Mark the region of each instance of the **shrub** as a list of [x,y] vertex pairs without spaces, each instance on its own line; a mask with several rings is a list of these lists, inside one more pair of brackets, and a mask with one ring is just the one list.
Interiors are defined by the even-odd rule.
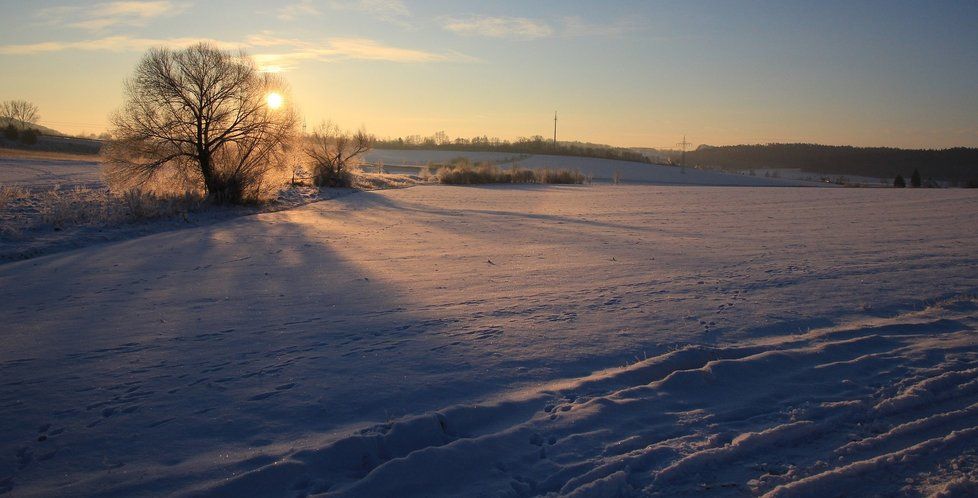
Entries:
[[318,187],[334,187],[347,188],[351,186],[353,182],[353,175],[351,169],[345,166],[331,165],[319,165],[314,171],[312,178],[314,185]]
[[502,169],[497,166],[489,164],[481,164],[476,166],[462,165],[464,166],[454,166],[450,165],[438,169],[436,175],[439,181],[444,184],[462,185],[475,184],[504,183],[512,183],[510,180],[511,176],[505,174]]
[[539,180],[534,171],[527,169],[518,168],[514,166],[509,170],[509,183],[533,183]]
[[363,129],[353,133],[341,131],[338,126],[331,122],[323,122],[311,135],[306,138],[303,151],[310,161],[309,167],[314,185],[321,187],[350,187],[353,183],[353,177],[352,168],[357,165],[362,155],[370,150],[375,139]]
[[437,170],[436,177],[440,183],[458,185],[485,184],[499,183],[522,184],[540,183],[545,184],[581,184],[587,182],[587,177],[576,171],[553,169],[532,170],[513,166],[507,170],[488,163],[484,163],[473,166],[466,160],[453,160],[453,165],[443,166]]
[[13,124],[9,124],[3,129],[3,134],[6,139],[14,141],[19,138],[19,133],[17,128]]
[[536,175],[539,183],[550,184],[582,184],[586,182],[586,177],[578,171],[550,169],[536,170]]

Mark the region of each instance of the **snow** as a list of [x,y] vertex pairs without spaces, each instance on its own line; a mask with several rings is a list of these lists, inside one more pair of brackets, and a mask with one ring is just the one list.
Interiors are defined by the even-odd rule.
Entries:
[[566,156],[517,154],[513,153],[434,150],[397,150],[375,149],[364,155],[364,162],[371,164],[382,164],[390,166],[421,166],[431,163],[446,163],[454,158],[464,157],[475,163],[490,162],[506,167],[515,163],[520,167],[535,169],[551,168],[575,170],[593,177],[598,182],[608,182],[617,172],[623,182],[664,185],[758,186],[826,186],[825,183],[794,178],[769,178],[689,168],[596,158]]
[[0,434],[0,488],[13,496],[161,495],[268,496],[452,496],[769,494],[779,496],[906,494],[967,495],[978,483],[978,343],[977,194],[966,190],[594,186],[455,187],[437,186],[355,193],[283,211],[265,213],[0,265]]
[[101,168],[98,161],[59,160],[0,157],[0,185],[10,185],[37,188],[50,188],[56,186],[66,187],[87,186],[97,186],[101,184]]

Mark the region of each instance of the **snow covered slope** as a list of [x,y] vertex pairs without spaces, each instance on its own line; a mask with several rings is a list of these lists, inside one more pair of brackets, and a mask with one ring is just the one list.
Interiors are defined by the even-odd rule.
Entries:
[[665,185],[757,186],[827,186],[823,183],[784,178],[769,178],[712,171],[596,158],[546,155],[524,155],[509,153],[430,150],[387,150],[379,149],[371,151],[364,156],[365,162],[392,165],[424,165],[430,162],[444,163],[458,157],[465,157],[474,162],[494,162],[506,167],[516,160],[520,167],[533,169],[554,168],[576,170],[588,175],[599,181],[608,181],[617,173],[624,182]]
[[0,265],[0,488],[15,496],[207,494],[277,496],[329,493],[337,496],[615,494],[772,493],[776,496],[811,495],[816,491],[967,492],[974,489],[978,386],[975,295],[978,288],[978,194],[968,190],[776,189],[629,186],[482,188],[430,186],[391,191],[363,192],[290,210]]

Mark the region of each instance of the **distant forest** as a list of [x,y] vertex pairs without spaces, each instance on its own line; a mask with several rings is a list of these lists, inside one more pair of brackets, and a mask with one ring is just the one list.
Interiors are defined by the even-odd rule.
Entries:
[[[686,164],[692,166],[740,170],[768,168],[797,168],[804,171],[828,175],[850,175],[891,178],[898,174],[908,177],[916,168],[924,179],[947,180],[964,183],[978,182],[978,148],[956,148],[936,150],[914,150],[890,148],[867,148],[847,146],[832,146],[812,144],[766,144],[768,145],[702,146],[686,153]],[[680,161],[679,152],[674,152],[669,155],[674,164]]]
[[374,147],[381,149],[401,149],[448,150],[515,153],[520,154],[545,154],[569,156],[578,156],[648,163],[652,162],[645,154],[628,148],[620,148],[580,142],[558,142],[555,148],[553,141],[538,135],[528,138],[522,137],[513,142],[484,136],[480,137],[451,139],[443,131],[427,137],[416,135],[400,138],[376,140]]

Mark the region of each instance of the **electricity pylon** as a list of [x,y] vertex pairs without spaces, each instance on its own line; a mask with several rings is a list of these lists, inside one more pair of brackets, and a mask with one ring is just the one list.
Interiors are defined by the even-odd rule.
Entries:
[[555,111],[554,122],[553,146],[555,151],[557,150],[557,137],[556,139],[557,131],[557,111]]
[[681,159],[681,166],[684,168],[686,165],[686,161],[685,157],[686,153],[686,149],[692,144],[687,142],[685,134],[682,141],[675,145],[681,147],[682,152]]

